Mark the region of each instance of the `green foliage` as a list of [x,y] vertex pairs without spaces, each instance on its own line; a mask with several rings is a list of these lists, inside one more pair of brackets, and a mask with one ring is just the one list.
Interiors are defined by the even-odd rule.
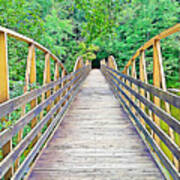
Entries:
[[87,47],[86,43],[82,42],[79,44],[79,51],[77,55],[80,56],[82,56],[84,60],[88,60],[86,59],[91,60],[97,59],[96,58],[96,54],[94,53],[99,51],[99,47],[92,44],[88,46]]
[[[139,47],[148,40],[157,34],[174,25],[178,22],[178,16],[180,9],[178,2],[170,0],[118,0],[74,0],[76,1],[68,0],[16,0],[11,1],[0,0],[0,25],[12,29],[33,39],[51,50],[65,65],[68,71],[72,71],[76,58],[80,55],[89,60],[106,58],[110,55],[114,56],[117,62],[119,70],[122,70],[125,64],[132,56]],[[12,38],[8,38],[8,44],[9,70],[11,97],[14,97],[23,93],[24,80],[25,76],[26,62],[28,51],[27,44],[17,41]],[[179,69],[179,34],[175,34],[161,41],[165,73],[168,87],[178,87]],[[36,86],[42,85],[43,80],[44,58],[44,54],[36,50],[37,81]],[[146,56],[148,75],[150,82],[152,82],[152,50],[147,50]]]

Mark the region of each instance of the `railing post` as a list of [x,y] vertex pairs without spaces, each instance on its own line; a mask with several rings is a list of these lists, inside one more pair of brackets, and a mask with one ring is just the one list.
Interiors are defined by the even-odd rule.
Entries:
[[113,68],[111,69],[117,70],[117,65],[113,56],[109,56],[108,59],[108,67]]
[[[159,78],[158,76],[157,80],[160,82],[158,83],[157,84],[159,86],[156,86],[156,78],[153,75],[153,80],[154,84],[156,87],[161,88],[165,91],[167,91],[165,77],[163,67],[162,57],[160,45],[160,40],[155,40],[154,43],[154,48],[156,60],[156,69],[158,69]],[[176,159],[172,154],[171,152],[170,155],[171,161],[173,161],[178,171],[180,171],[180,160]],[[172,140],[174,141],[174,135],[173,131],[169,126],[168,128],[169,134]],[[167,113],[171,114],[170,109],[169,103],[165,102],[165,109]],[[160,102],[160,98],[159,100],[158,108],[159,107],[161,106]],[[154,97],[154,100],[158,101],[156,99],[158,98]]]
[[[51,82],[51,78],[50,63],[50,55],[51,54],[47,53],[45,55],[45,62],[44,77],[44,85],[50,83]],[[46,93],[46,98],[48,98],[51,94],[51,90],[48,90]],[[51,108],[51,104],[49,105],[48,105],[46,109],[47,111],[48,112],[49,112]],[[47,124],[48,125],[51,123],[52,119],[50,119]]]
[[[7,43],[7,36],[5,32],[0,32],[0,50],[1,54],[0,57],[0,88],[0,103],[7,101],[9,98],[9,81],[8,64],[8,60]],[[12,148],[12,141],[10,140],[2,147],[2,151],[3,159],[11,152]],[[5,173],[4,179],[10,179],[10,176],[11,178],[13,172],[13,168],[10,168],[6,174]],[[1,120],[2,123],[8,121],[4,116]]]
[[[159,61],[159,59],[157,47],[157,41],[154,41],[153,50],[153,85],[158,88],[160,88],[160,80],[161,82],[160,76]],[[153,101],[156,106],[160,107],[160,99],[158,97],[154,96]],[[153,112],[153,119],[158,126],[160,126],[160,120],[158,116],[156,116]],[[153,132],[153,135],[155,139],[158,144],[159,145],[160,145],[160,141],[159,137],[155,134]]]
[[[65,77],[66,73],[65,69],[63,69],[61,75],[62,80],[64,77]],[[62,88],[65,86],[66,82],[67,81],[63,81],[61,85],[61,89]],[[62,96],[61,97],[65,96],[66,94],[66,90],[65,89],[62,93]],[[66,103],[66,101],[64,101],[61,106],[62,108]]]
[[[140,75],[140,80],[143,82],[145,82],[146,71],[145,60],[145,53],[143,49],[140,53],[140,61],[139,66],[140,72],[139,77]],[[142,88],[140,88],[140,95],[144,97],[145,97],[145,90]],[[140,107],[144,112],[145,110],[145,106],[144,104],[140,102]],[[144,122],[143,118],[140,118],[142,124],[145,126],[145,122]]]
[[[132,62],[132,67],[131,76],[135,79],[137,79],[136,68],[136,62],[135,58]],[[136,93],[138,91],[137,87],[133,82],[132,84],[132,88]],[[133,102],[137,101],[136,100],[136,97],[133,95],[131,95]],[[135,108],[132,109],[133,113],[137,113],[136,112]]]
[[[54,80],[56,81],[60,78],[59,67],[59,65],[56,61],[55,66]],[[55,85],[54,92],[54,93],[59,90],[60,86],[58,84],[56,87]],[[59,95],[55,100],[54,103],[55,104],[59,101],[60,97]],[[58,109],[57,112],[58,113],[60,109]]]

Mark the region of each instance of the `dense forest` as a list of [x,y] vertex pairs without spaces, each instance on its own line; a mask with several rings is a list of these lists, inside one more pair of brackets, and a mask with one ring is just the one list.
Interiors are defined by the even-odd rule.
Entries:
[[[48,49],[58,57],[64,64],[68,72],[72,72],[77,57],[82,56],[84,60],[99,61],[105,58],[106,60],[110,55],[114,56],[118,66],[118,70],[122,71],[125,65],[129,60],[142,45],[156,35],[180,22],[180,4],[179,0],[0,0],[0,26],[11,29],[34,40]],[[18,41],[14,38],[8,36],[8,57],[9,79],[10,99],[18,96],[24,94],[25,76],[27,63],[28,47],[27,43]],[[180,85],[180,34],[176,33],[161,40],[161,46],[163,62],[167,86],[169,88],[179,89]],[[20,119],[20,117],[24,116],[24,112],[28,113],[32,108],[31,102],[28,101],[24,108],[20,107],[4,118],[0,123],[0,132],[9,127]],[[45,65],[45,60],[44,53],[36,48],[36,68],[37,68],[35,88],[41,87],[43,83],[43,73]],[[151,47],[145,52],[148,83],[152,84],[153,78],[153,48]],[[22,137],[25,138],[32,128],[31,123],[27,123],[23,125]],[[179,109],[175,107],[170,107],[171,115],[180,121]],[[22,163],[32,147],[30,144],[19,157]],[[168,134],[171,129],[164,121],[161,121],[160,128]],[[172,156],[170,151],[163,142],[161,146],[163,150],[171,160]],[[13,149],[19,143],[18,134],[12,137]],[[174,141],[180,145],[180,136],[175,132],[173,132]],[[51,79],[54,78],[54,64],[51,60]],[[41,110],[43,117],[49,113],[48,108]],[[43,102],[44,94],[37,98],[37,103]],[[49,125],[46,123],[41,130],[43,135]],[[39,122],[42,120],[41,115],[38,114],[37,118]],[[1,148],[0,147],[0,161],[3,157]],[[164,102],[160,104],[164,110],[166,105]],[[139,61],[138,57],[136,63],[138,69]],[[180,95],[180,91],[176,94]],[[137,77],[139,76],[137,71]]]
[[[180,17],[180,9],[179,2],[175,0],[87,0],[30,0],[0,0],[0,25],[4,27],[9,28],[35,40],[49,49],[64,63],[68,71],[72,71],[75,61],[78,56],[82,56],[86,59],[92,60],[106,58],[110,55],[114,55],[120,71],[125,64],[132,56],[138,48],[142,46],[149,39],[166,29],[176,24]],[[22,93],[25,74],[27,53],[27,45],[9,38],[8,43],[8,49],[11,97]],[[161,41],[162,47],[164,66],[168,87],[178,87],[179,69],[179,44],[180,34],[175,34]],[[152,76],[152,47],[146,55],[148,75],[150,80]],[[38,72],[43,72],[44,66],[44,57],[37,51],[37,68]],[[42,84],[43,73],[37,73],[39,84]]]

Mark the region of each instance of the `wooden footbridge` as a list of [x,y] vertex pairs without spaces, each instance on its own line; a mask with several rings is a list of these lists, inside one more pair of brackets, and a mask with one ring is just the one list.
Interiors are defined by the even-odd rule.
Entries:
[[[128,179],[139,180],[180,179],[180,123],[171,112],[172,108],[180,109],[180,97],[167,91],[165,78],[163,70],[160,40],[180,31],[180,23],[173,27],[159,34],[147,42],[139,49],[129,61],[122,72],[118,72],[116,63],[113,57],[109,56],[108,60],[101,60],[101,69],[91,69],[91,63],[87,59],[85,63],[81,57],[78,58],[74,67],[74,72],[68,73],[63,65],[56,56],[52,54],[49,50],[32,40],[6,28],[0,27],[0,114],[1,126],[8,122],[12,113],[19,111],[22,112],[20,118],[7,127],[3,127],[0,133],[0,151],[2,155],[0,162],[0,179],[25,179],[40,180],[75,179],[130,180]],[[29,48],[25,78],[24,94],[10,100],[9,95],[7,37],[9,36],[27,43]],[[35,88],[36,80],[36,49],[42,50],[45,57],[44,79],[42,88]],[[145,53],[153,47],[153,85],[148,83],[146,68]],[[50,61],[55,61],[53,81],[52,79],[50,67]],[[26,134],[23,133],[28,124],[32,129]],[[168,132],[163,129],[164,123],[168,128]],[[28,105],[30,109],[25,108]]]

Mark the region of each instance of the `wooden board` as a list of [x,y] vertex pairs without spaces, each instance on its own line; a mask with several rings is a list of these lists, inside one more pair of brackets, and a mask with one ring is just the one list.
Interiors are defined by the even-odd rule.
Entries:
[[37,160],[28,178],[31,180],[37,180],[41,179],[45,180],[70,179],[74,180],[85,179],[103,179],[101,180],[110,179],[118,180],[117,179],[158,180],[163,178],[151,157],[150,154],[138,135],[127,115],[120,106],[111,91],[103,76],[99,70],[92,70],[80,90],[80,92],[75,99],[68,111],[61,124],[50,141]]

